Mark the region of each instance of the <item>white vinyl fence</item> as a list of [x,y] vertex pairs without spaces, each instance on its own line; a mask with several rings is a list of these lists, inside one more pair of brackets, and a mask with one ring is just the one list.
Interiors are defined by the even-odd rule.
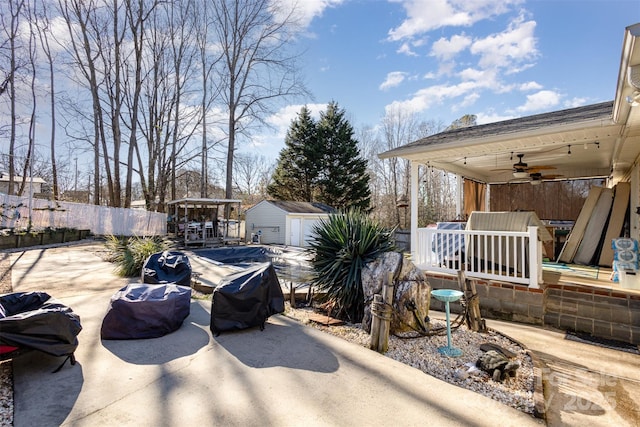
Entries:
[[68,202],[54,201],[39,199],[31,199],[31,209],[29,198],[0,194],[0,228],[26,229],[29,224],[29,214],[31,210],[31,229],[40,230],[47,228],[72,228],[82,230],[87,230],[96,235],[149,236],[166,234],[167,213],[150,212],[140,209],[127,209]]

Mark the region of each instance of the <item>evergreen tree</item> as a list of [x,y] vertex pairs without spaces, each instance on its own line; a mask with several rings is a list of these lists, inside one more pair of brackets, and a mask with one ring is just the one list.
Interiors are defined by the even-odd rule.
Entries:
[[370,200],[369,179],[366,169],[366,162],[360,155],[357,142],[353,137],[354,133],[353,129],[336,103],[331,102],[318,123],[314,122],[307,107],[303,107],[297,117],[292,123],[285,140],[285,147],[280,153],[277,166],[267,190],[270,197],[282,200],[321,202],[339,209],[355,207],[365,210],[369,209]]
[[354,132],[352,127],[346,119],[344,110],[339,109],[337,103],[331,102],[327,107],[326,112],[322,113],[317,128],[318,139],[324,151],[322,169],[318,182],[320,189],[319,201],[336,208],[343,209],[354,207],[367,211],[370,207],[370,201],[369,176],[366,169],[367,163],[360,155],[358,144],[354,137]]
[[297,119],[292,122],[285,139],[285,148],[281,150],[275,172],[272,178],[272,182],[267,189],[268,194],[276,199],[299,201],[314,201],[315,182],[319,173],[320,161],[322,152],[317,148],[316,126],[307,107],[303,106],[298,114]]

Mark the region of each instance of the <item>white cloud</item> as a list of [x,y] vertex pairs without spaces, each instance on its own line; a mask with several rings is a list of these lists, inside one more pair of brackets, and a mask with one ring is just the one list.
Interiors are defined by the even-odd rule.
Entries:
[[400,54],[404,54],[408,56],[418,56],[412,49],[410,43],[406,42],[407,43],[402,43],[398,49],[395,51]]
[[511,23],[506,31],[489,36],[483,39],[474,41],[470,49],[471,53],[481,56],[478,65],[483,68],[498,68],[507,69],[520,67],[535,60],[538,56],[534,34],[536,25],[535,21],[528,21],[524,22],[522,16]]
[[534,81],[530,81],[530,82],[521,83],[518,88],[521,91],[525,91],[538,90],[542,89],[542,85]]
[[467,68],[458,73],[459,77],[463,80],[472,80],[477,81],[481,80],[486,79],[488,74],[486,70],[482,70],[471,68]]
[[471,38],[463,34],[452,36],[450,39],[442,38],[433,43],[430,54],[430,56],[434,56],[440,59],[447,60],[452,58],[457,54],[470,46],[472,42]]
[[[419,113],[426,110],[447,100],[462,96],[469,96],[475,93],[479,90],[485,87],[485,82],[468,81],[453,85],[436,85],[425,88],[418,91],[409,99],[402,101],[395,101],[385,107],[386,112],[394,108],[399,108],[408,112]],[[473,101],[473,96],[468,100]]]
[[325,9],[341,5],[346,0],[273,0],[271,3],[271,9],[276,17],[285,18],[288,13],[295,8],[295,20],[301,28],[307,28],[315,17],[323,16],[322,15]]
[[509,115],[501,115],[497,114],[491,111],[487,113],[480,112],[476,114],[476,122],[478,125],[497,122],[501,121],[508,120],[515,118],[515,116]]
[[383,91],[397,86],[401,84],[407,76],[407,72],[395,71],[387,74],[385,81],[378,88]]
[[277,133],[282,136],[283,141],[286,133],[290,126],[292,121],[297,118],[297,116],[303,106],[307,107],[311,113],[311,115],[314,119],[319,120],[320,112],[326,110],[327,104],[294,104],[282,108],[277,112],[266,119],[266,121],[277,129]]
[[560,103],[560,95],[556,92],[548,90],[542,90],[534,94],[528,95],[526,103],[516,109],[519,112],[524,113],[528,113],[534,111],[539,111],[548,109],[552,108],[556,106]]
[[589,99],[582,97],[575,97],[566,101],[562,104],[567,108],[573,108],[585,105],[590,101]]
[[475,104],[476,101],[480,98],[480,94],[476,92],[470,92],[464,96],[462,101],[458,104],[453,106],[452,110],[455,111],[459,111],[468,110],[468,107]]
[[449,26],[469,26],[483,19],[502,14],[509,10],[512,5],[520,4],[524,0],[494,0],[480,1],[458,0],[392,0],[398,3],[401,3],[407,14],[407,19],[398,26],[388,32],[390,41],[397,41],[412,37],[436,29]]

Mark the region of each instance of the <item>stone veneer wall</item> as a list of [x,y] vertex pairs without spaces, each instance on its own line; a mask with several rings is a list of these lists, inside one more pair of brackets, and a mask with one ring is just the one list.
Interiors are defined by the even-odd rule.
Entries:
[[[563,330],[587,333],[595,337],[617,340],[638,345],[640,341],[640,294],[587,286],[552,284],[544,285],[542,289],[530,289],[526,286],[478,280],[475,285],[479,296],[482,316],[491,319],[498,319],[553,327]],[[459,289],[457,278],[445,275],[437,275],[429,274],[428,281],[433,289]],[[437,310],[444,310],[444,304],[432,297],[431,308]],[[461,309],[460,303],[451,303],[450,308],[453,313],[459,313]]]

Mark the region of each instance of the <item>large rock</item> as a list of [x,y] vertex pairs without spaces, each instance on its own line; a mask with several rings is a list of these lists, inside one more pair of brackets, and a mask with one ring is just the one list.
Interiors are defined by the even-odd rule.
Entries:
[[371,303],[375,294],[381,294],[383,282],[389,273],[393,273],[394,288],[393,303],[393,314],[390,327],[392,333],[403,332],[419,327],[413,313],[408,307],[415,307],[420,318],[424,319],[428,314],[430,303],[430,293],[431,289],[422,271],[415,267],[412,262],[401,254],[396,252],[386,252],[374,261],[367,264],[363,270],[361,275],[365,304],[363,322],[363,328],[370,333],[371,326]]

